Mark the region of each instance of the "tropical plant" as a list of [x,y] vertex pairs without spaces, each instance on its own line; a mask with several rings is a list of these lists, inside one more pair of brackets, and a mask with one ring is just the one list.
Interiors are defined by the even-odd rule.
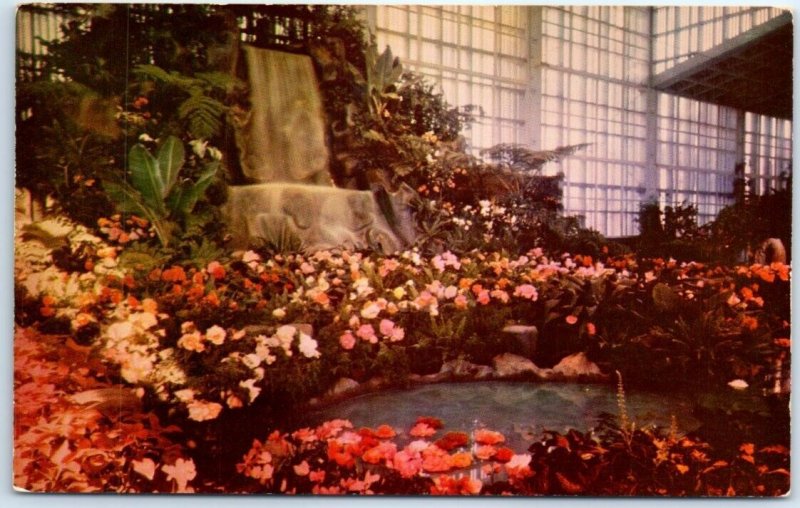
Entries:
[[171,136],[163,141],[155,156],[141,144],[136,144],[130,149],[128,157],[128,167],[129,181],[111,177],[104,181],[104,187],[120,211],[136,213],[146,218],[153,226],[163,246],[169,245],[177,220],[187,218],[212,181],[219,167],[219,161],[206,162],[195,181],[185,180],[179,182],[179,176],[185,161],[185,153],[182,142],[178,138]]

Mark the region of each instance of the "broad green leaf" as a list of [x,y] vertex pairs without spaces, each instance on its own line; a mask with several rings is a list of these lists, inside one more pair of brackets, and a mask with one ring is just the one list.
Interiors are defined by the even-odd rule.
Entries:
[[656,309],[662,312],[671,312],[676,310],[681,300],[679,295],[670,287],[663,283],[657,283],[653,288],[652,295]]
[[207,164],[198,179],[194,184],[186,185],[179,187],[176,191],[178,195],[173,203],[171,199],[171,210],[173,214],[186,215],[192,211],[197,202],[203,195],[210,184],[211,184],[219,166],[219,162],[215,161]]
[[165,199],[175,184],[184,162],[185,154],[183,143],[177,138],[173,136],[169,136],[163,143],[158,151],[158,167],[163,185],[161,197]]
[[140,144],[136,144],[130,149],[128,162],[131,178],[131,183],[136,190],[141,194],[145,203],[161,215],[165,215],[163,196],[164,183],[161,178],[161,174],[158,167],[158,161],[149,153],[145,147]]

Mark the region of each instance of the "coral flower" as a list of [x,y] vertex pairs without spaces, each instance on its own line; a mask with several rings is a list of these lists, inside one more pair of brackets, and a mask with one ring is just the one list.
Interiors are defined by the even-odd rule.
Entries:
[[488,445],[479,446],[475,449],[474,453],[476,457],[481,460],[488,460],[494,456],[497,450],[494,446]]
[[567,316],[566,316],[565,320],[567,324],[572,325],[576,324],[578,321],[578,317],[573,315],[569,315]]
[[499,432],[494,431],[486,429],[479,429],[475,431],[474,438],[476,442],[481,444],[488,445],[493,445],[501,443],[505,441],[505,437]]
[[416,423],[409,432],[410,435],[414,437],[428,437],[436,433],[436,430],[425,423]]
[[411,453],[405,450],[395,453],[392,462],[392,467],[404,478],[413,478],[422,469],[422,459],[416,454]]
[[449,454],[437,446],[431,446],[422,451],[422,469],[432,473],[449,471],[452,467],[452,460]]
[[375,436],[381,439],[389,439],[395,437],[396,433],[394,429],[390,425],[383,424],[378,427],[375,432]]
[[529,284],[523,284],[516,287],[513,294],[515,297],[519,297],[535,301],[538,299],[538,293],[536,289],[533,285]]
[[467,298],[463,295],[459,295],[455,297],[454,302],[456,308],[460,310],[465,310],[468,306],[468,302]]
[[356,340],[351,331],[347,330],[339,337],[339,342],[342,348],[346,350],[350,350],[354,348]]

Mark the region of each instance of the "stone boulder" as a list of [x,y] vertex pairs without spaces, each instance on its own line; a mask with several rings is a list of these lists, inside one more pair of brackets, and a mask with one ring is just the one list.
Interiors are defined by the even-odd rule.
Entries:
[[354,391],[358,389],[360,385],[358,382],[350,378],[343,377],[338,379],[332,388],[325,394],[329,397],[339,397],[343,395]]
[[512,378],[519,377],[545,379],[550,377],[550,369],[542,369],[537,366],[530,360],[521,356],[508,353],[504,353],[493,358],[493,364],[495,375],[500,378]]
[[579,352],[568,356],[564,358],[556,365],[552,369],[552,377],[567,380],[592,381],[604,381],[608,380],[608,375],[602,373],[597,365],[589,360],[583,352]]
[[443,378],[468,379],[488,379],[492,377],[494,372],[492,368],[486,365],[480,365],[472,363],[460,358],[444,363],[442,366],[439,373]]
[[320,186],[283,183],[263,183],[228,187],[228,199],[221,211],[231,237],[231,247],[237,249],[268,242],[278,245],[297,243],[306,252],[338,248],[363,249],[372,248],[391,253],[407,247],[416,240],[415,222],[410,204],[416,193],[405,184],[392,194],[380,188],[373,192]]

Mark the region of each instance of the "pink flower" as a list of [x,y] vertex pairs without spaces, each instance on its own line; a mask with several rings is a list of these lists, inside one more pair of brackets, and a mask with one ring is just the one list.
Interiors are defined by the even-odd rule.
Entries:
[[342,348],[346,350],[350,350],[354,348],[356,340],[351,331],[347,330],[339,337],[339,342]]
[[455,307],[460,310],[465,310],[468,306],[468,301],[466,297],[462,294],[456,296],[454,300]]
[[577,316],[573,315],[570,315],[566,316],[565,320],[567,324],[572,325],[576,324],[578,321],[578,320]]
[[388,319],[382,319],[379,325],[379,331],[383,336],[387,337],[391,335],[395,325],[394,322]]
[[533,285],[529,284],[524,284],[516,287],[513,294],[515,297],[519,297],[535,301],[538,299],[538,293],[536,289]]
[[356,335],[360,338],[371,343],[377,343],[377,339],[378,340],[373,327],[371,324],[365,324],[360,326],[356,332]]
[[480,290],[479,294],[477,296],[477,302],[483,305],[487,305],[490,301],[490,298],[489,291],[484,289]]

